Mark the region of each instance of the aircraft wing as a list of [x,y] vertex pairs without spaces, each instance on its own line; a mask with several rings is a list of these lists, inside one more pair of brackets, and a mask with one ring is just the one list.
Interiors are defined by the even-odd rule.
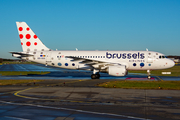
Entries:
[[73,59],[70,61],[79,61],[79,63],[84,64],[91,67],[98,69],[105,69],[109,66],[120,65],[122,64],[107,62],[97,60],[93,60],[85,58],[81,58],[69,56],[65,56],[68,58],[69,58]]
[[100,63],[106,63],[106,62],[95,60],[93,60],[85,58],[81,58],[69,56],[67,56],[65,57],[69,58],[73,59],[70,61],[80,61],[80,63],[85,64],[92,63],[92,62],[97,64]]

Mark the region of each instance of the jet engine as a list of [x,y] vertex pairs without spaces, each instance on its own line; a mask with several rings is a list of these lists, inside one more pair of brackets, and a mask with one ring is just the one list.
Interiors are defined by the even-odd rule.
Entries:
[[123,76],[127,75],[128,71],[126,70],[126,66],[121,65],[123,66],[117,65],[119,66],[109,66],[108,70],[108,74],[114,76]]

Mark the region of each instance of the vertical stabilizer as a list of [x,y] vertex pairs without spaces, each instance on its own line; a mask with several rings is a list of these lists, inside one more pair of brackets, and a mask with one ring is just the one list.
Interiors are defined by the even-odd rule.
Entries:
[[23,51],[46,51],[50,49],[46,47],[37,36],[25,22],[16,22],[19,35]]

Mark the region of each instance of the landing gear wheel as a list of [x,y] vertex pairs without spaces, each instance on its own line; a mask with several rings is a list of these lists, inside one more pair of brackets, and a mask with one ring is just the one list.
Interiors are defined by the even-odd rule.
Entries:
[[147,70],[148,77],[146,78],[151,79],[151,75],[150,70]]
[[146,78],[151,79],[151,76],[150,75]]
[[99,79],[100,78],[100,74],[94,74],[96,75],[96,79]]
[[92,74],[91,77],[91,79],[96,79],[96,74]]
[[100,75],[98,74],[92,74],[91,77],[91,79],[99,79],[100,77]]

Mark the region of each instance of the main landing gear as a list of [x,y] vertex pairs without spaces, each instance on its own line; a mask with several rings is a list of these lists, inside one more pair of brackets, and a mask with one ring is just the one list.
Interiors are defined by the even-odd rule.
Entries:
[[147,70],[148,77],[146,78],[151,79],[151,75],[150,70]]
[[94,69],[93,72],[92,76],[91,74],[91,79],[99,79],[100,77],[99,70]]
[[99,79],[100,78],[100,74],[99,73],[97,74],[93,74],[91,75],[91,79]]

